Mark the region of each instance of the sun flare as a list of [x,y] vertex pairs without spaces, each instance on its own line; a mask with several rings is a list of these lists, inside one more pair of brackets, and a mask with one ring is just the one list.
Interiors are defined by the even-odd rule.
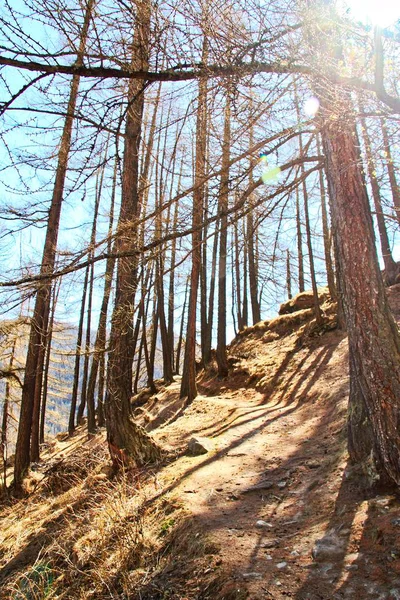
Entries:
[[400,4],[398,0],[345,0],[345,4],[353,18],[367,25],[373,26],[388,27],[396,23],[400,18]]

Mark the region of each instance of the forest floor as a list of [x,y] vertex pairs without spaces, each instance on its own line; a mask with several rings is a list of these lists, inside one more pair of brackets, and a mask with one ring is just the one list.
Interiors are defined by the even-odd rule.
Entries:
[[[335,329],[332,304],[323,304],[327,325],[318,329],[308,309],[250,327],[232,343],[230,350],[231,375],[221,381],[213,368],[200,375],[198,398],[186,409],[179,399],[179,380],[165,388],[135,411],[137,416],[169,454],[159,467],[115,477],[110,474],[104,431],[89,440],[81,429],[71,438],[60,436],[47,447],[27,484],[30,493],[24,499],[4,501],[1,506],[0,571],[0,598],[127,599],[211,600],[270,599],[326,600],[343,599],[400,600],[400,502],[396,495],[362,490],[357,472],[348,466],[346,448],[346,405],[349,392],[347,336]],[[198,457],[187,454],[188,441],[195,435],[208,451]],[[400,312],[400,285],[390,291],[395,315]]]

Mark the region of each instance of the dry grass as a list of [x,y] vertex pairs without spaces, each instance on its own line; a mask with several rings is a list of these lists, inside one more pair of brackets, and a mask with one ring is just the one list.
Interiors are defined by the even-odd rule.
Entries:
[[[108,462],[104,441],[100,440],[94,448],[78,448],[66,458],[55,461],[29,497],[0,509],[0,517],[3,521],[0,557],[0,598],[20,600],[59,599],[99,600],[113,598],[198,598],[198,578],[209,563],[207,556],[217,551],[175,498],[169,495],[162,495],[151,472],[128,473],[122,477],[110,480],[106,473]],[[207,582],[215,578],[214,571],[210,570]],[[193,596],[183,591],[188,586],[192,588]],[[163,595],[167,586],[170,596]]]

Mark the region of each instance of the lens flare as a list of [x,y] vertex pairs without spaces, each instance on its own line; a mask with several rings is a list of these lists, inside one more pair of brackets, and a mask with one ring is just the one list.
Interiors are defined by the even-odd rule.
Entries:
[[345,0],[344,5],[348,7],[353,18],[368,25],[374,26],[376,25],[385,28],[394,25],[400,18],[400,7],[398,1],[394,0]]
[[278,181],[280,176],[281,170],[279,166],[275,166],[277,167],[270,168],[266,170],[264,170],[261,177],[264,184],[270,183],[274,183]]
[[318,98],[314,97],[310,97],[304,102],[303,109],[305,114],[309,117],[314,117],[317,113],[319,109],[320,104]]

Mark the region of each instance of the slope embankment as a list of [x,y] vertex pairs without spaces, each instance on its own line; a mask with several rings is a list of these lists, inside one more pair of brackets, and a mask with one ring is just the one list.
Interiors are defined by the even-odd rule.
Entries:
[[[339,598],[400,599],[400,506],[395,495],[368,497],[346,461],[346,405],[348,394],[347,342],[345,334],[336,329],[335,307],[326,293],[322,295],[324,326],[316,326],[312,309],[301,303],[280,316],[247,329],[230,345],[230,377],[220,381],[212,367],[200,375],[200,396],[186,409],[179,400],[179,380],[149,399],[136,402],[136,416],[169,452],[169,459],[155,468],[111,478],[103,431],[89,441],[81,430],[74,438],[59,439],[47,451],[32,478],[29,497],[1,506],[2,530],[0,574],[4,598],[111,598],[197,600],[269,599],[328,600]],[[398,291],[391,291],[392,301],[400,306]]]

